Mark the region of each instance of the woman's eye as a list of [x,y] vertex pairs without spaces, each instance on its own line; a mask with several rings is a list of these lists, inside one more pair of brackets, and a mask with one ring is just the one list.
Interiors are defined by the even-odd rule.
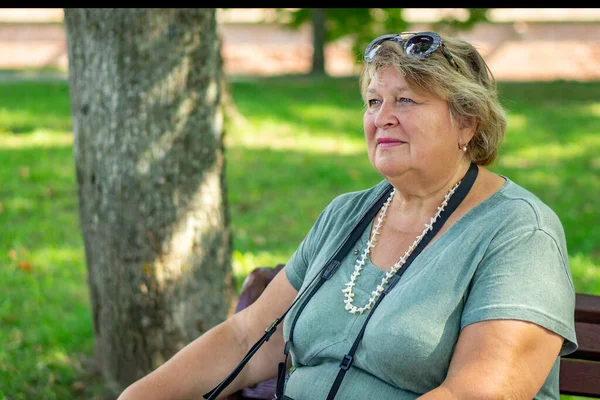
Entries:
[[371,107],[375,105],[379,104],[379,100],[377,99],[369,99],[368,102],[367,101],[369,107]]
[[400,103],[414,103],[414,101],[408,98],[406,98],[403,97],[396,100]]

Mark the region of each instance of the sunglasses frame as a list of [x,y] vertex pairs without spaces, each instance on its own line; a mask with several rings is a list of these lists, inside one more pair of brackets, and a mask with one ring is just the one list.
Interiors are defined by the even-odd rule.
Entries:
[[[460,69],[451,54],[446,48],[440,35],[434,32],[403,32],[398,34],[388,34],[377,37],[366,47],[363,58],[368,63],[372,63],[382,43],[386,41],[392,41],[400,45],[407,56],[414,59],[423,59],[428,57],[439,48],[451,66],[460,72]],[[411,53],[407,51],[410,41],[417,36],[426,36],[432,40],[432,45],[425,51],[421,53]],[[410,34],[410,36],[405,39],[401,36]]]

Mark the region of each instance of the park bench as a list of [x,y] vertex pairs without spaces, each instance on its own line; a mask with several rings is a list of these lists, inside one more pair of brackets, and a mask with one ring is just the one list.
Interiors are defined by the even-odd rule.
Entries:
[[560,392],[564,394],[595,398],[600,398],[600,296],[577,293],[576,298],[576,307],[575,311],[576,333],[579,347],[577,351],[561,359],[560,374]]
[[[578,293],[576,297],[576,307],[575,312],[576,332],[579,348],[573,353],[562,358],[560,368],[560,394],[595,398],[600,398],[600,296]],[[284,264],[279,264],[274,267],[260,267],[251,272],[244,281],[237,305],[236,312],[246,307],[255,301],[278,271],[282,268]],[[247,388],[232,396],[231,400],[272,399],[275,391],[275,379],[262,382],[251,388]]]

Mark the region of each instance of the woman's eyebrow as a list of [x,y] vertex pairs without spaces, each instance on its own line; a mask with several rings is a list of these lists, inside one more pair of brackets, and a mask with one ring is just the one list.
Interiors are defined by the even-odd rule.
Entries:
[[[410,91],[410,88],[407,86],[396,86],[391,89],[392,92],[397,93],[401,93],[405,92]],[[375,93],[378,91],[374,88],[368,88],[367,91],[367,93]]]

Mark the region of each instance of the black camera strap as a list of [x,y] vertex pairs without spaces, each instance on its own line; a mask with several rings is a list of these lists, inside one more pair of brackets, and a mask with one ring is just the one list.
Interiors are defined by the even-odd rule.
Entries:
[[438,219],[410,255],[403,266],[388,282],[388,284],[371,309],[362,327],[349,352],[343,358],[339,366],[340,369],[328,394],[327,400],[333,400],[339,388],[346,373],[352,364],[354,355],[363,336],[367,325],[376,308],[382,301],[386,294],[388,294],[398,282],[412,262],[438,232],[450,216],[464,199],[470,190],[475,181],[478,174],[478,167],[472,162],[468,171],[453,195],[448,201],[446,208],[440,214]]
[[[343,259],[364,231],[364,230],[380,209],[393,189],[390,183],[365,213],[358,219],[351,231],[329,259],[306,287],[297,295],[295,300],[281,316],[275,319],[265,331],[264,335],[250,348],[246,355],[228,376],[214,388],[203,395],[204,399],[215,400],[224,389],[234,380],[254,354],[272,335],[290,310],[309,292],[295,315],[291,326],[290,335],[284,349],[285,360],[279,363],[275,399],[289,398],[283,394],[285,378],[286,365],[293,337],[294,328],[299,316],[310,300],[326,280],[330,279],[337,270]],[[388,285],[379,297],[364,323],[348,354],[345,355],[340,365],[340,369],[326,400],[333,400],[347,371],[351,366],[354,355],[363,336],[368,322],[376,308],[397,283],[408,267],[416,257],[435,235],[466,196],[473,184],[478,174],[478,166],[472,162],[469,169],[454,194],[449,200],[445,209],[440,215],[433,227],[423,238],[419,244],[411,254],[402,268],[389,280]],[[320,278],[315,285],[311,288],[317,278]]]
[[[311,281],[282,315],[273,321],[270,326],[266,328],[262,337],[252,346],[244,357],[229,375],[214,388],[203,395],[203,398],[209,400],[215,400],[224,389],[235,379],[251,358],[266,341],[268,341],[286,315],[305,294],[310,290],[310,293],[301,306],[292,325],[292,333],[298,316],[311,298],[326,280],[327,280],[334,274],[341,263],[341,261],[360,236],[368,224],[375,216],[386,200],[393,189],[392,185],[388,184],[385,189],[378,197],[368,210],[364,212],[355,224],[351,231],[341,243],[333,254]],[[278,375],[283,375],[283,379],[278,379],[278,388],[281,386],[281,392],[283,388],[281,381],[285,379],[285,362],[278,364]],[[289,351],[289,345],[290,341],[288,341],[285,348],[286,358]],[[319,279],[314,287],[310,288],[318,277]],[[274,398],[282,398],[282,392],[279,396]]]

